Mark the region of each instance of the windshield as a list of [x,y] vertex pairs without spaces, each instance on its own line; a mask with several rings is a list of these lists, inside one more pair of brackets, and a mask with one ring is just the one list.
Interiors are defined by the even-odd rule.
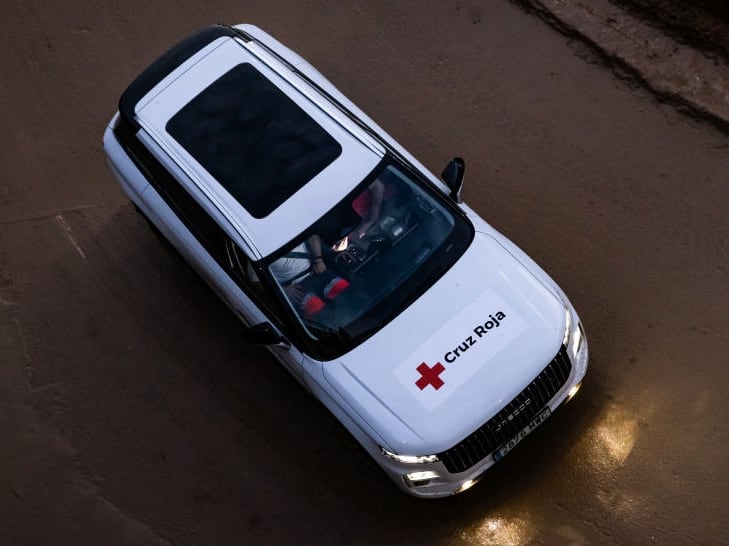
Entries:
[[427,185],[420,182],[405,169],[391,163],[381,163],[374,173],[356,190],[331,210],[268,264],[269,271],[292,309],[318,354],[331,356],[345,352],[377,331],[428,288],[465,250],[473,236],[473,229],[460,212]]

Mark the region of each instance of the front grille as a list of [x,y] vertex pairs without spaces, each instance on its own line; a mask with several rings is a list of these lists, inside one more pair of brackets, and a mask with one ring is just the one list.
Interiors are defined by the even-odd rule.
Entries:
[[567,354],[566,347],[562,346],[556,356],[532,382],[498,413],[478,429],[459,443],[446,451],[437,455],[451,473],[463,472],[494,451],[524,428],[544,407],[547,403],[562,387],[568,379],[571,369],[571,362]]

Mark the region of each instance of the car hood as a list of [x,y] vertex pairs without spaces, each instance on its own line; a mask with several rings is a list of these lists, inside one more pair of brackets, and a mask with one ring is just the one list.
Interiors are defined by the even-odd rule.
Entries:
[[342,358],[324,364],[324,375],[330,386],[349,402],[355,413],[397,454],[436,454],[450,448],[490,418],[530,383],[557,353],[563,338],[566,320],[564,304],[494,239],[487,234],[477,233],[473,243],[457,263],[423,295],[385,328]]

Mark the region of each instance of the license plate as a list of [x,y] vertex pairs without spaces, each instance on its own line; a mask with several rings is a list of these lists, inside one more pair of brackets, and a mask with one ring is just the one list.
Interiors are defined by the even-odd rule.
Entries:
[[503,445],[492,454],[495,461],[499,461],[523,440],[527,436],[550,416],[551,410],[547,407],[538,415],[523,429],[514,437]]

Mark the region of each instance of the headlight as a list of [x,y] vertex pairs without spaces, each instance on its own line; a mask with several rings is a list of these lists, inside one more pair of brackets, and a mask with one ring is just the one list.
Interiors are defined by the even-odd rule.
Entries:
[[421,456],[415,455],[403,455],[395,454],[381,447],[382,453],[387,457],[398,462],[408,464],[414,464],[433,463],[438,461],[437,455],[425,455]]
[[580,325],[575,331],[572,336],[570,346],[570,350],[572,355],[576,357],[578,354],[581,348],[583,340],[583,333],[582,329]]
[[563,339],[563,343],[573,361],[580,367],[586,365],[587,359],[587,344],[582,323],[575,324],[569,310],[569,308],[565,307],[565,315],[566,319],[565,330]]
[[587,342],[582,324],[579,324],[577,329],[573,333],[570,341],[569,350],[575,361],[581,366],[585,366],[587,362],[588,354]]
[[406,479],[414,485],[424,485],[431,480],[439,477],[439,474],[433,471],[424,471],[420,472],[415,472],[406,474]]
[[571,332],[572,325],[572,321],[571,316],[569,309],[565,306],[565,312],[566,322],[562,345],[566,346],[569,340]]

